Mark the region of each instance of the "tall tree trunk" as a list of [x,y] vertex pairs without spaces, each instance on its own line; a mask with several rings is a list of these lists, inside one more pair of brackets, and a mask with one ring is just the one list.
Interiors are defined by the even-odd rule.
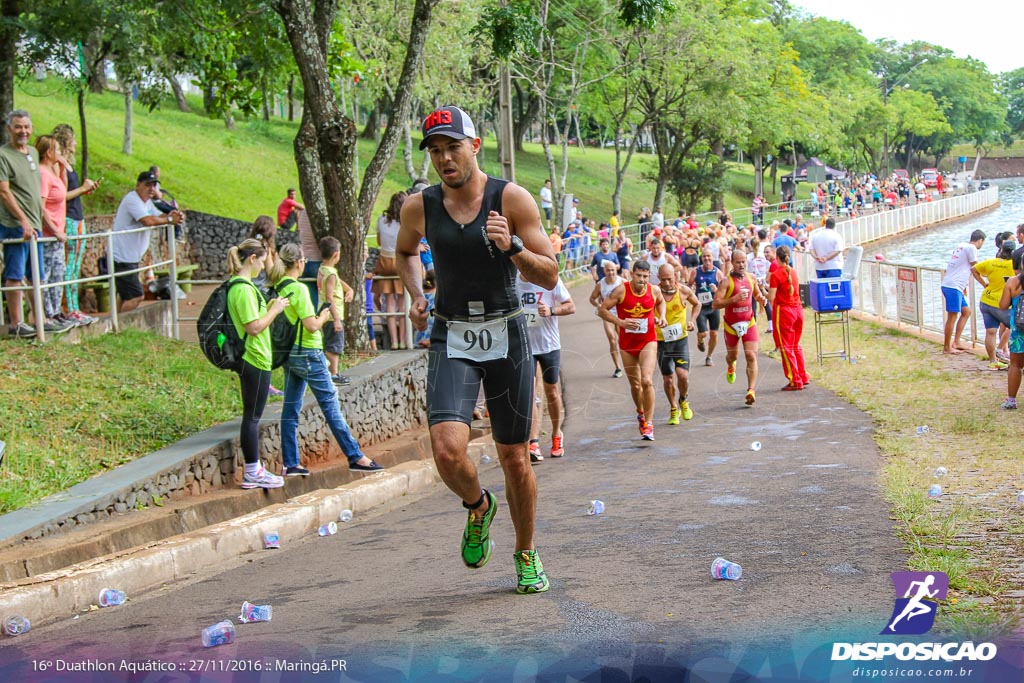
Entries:
[[211,110],[215,97],[211,86],[206,86],[204,89],[203,95],[204,113],[209,116],[211,112]]
[[[296,139],[296,161],[299,167],[300,182],[310,219],[317,237],[332,233],[341,243],[342,260],[338,266],[342,279],[355,284],[362,281],[363,250],[371,211],[387,170],[394,158],[402,131],[400,125],[389,126],[366,169],[361,187],[357,183],[355,168],[358,135],[354,121],[344,115],[337,103],[326,64],[327,38],[337,11],[337,0],[320,0],[313,9],[308,0],[273,0],[273,9],[281,16],[304,87],[303,125]],[[407,119],[411,108],[413,87],[429,29],[432,10],[439,0],[416,0],[405,58],[391,115],[392,122]],[[364,319],[363,287],[355,286],[355,301],[347,308],[346,335],[354,350],[365,350],[368,344]],[[323,199],[319,204],[316,188]]]
[[106,91],[108,83],[106,73],[106,63],[102,45],[103,41],[102,36],[91,38],[83,44],[83,56],[86,64],[92,65],[87,74],[89,91],[100,95]]
[[269,122],[271,113],[271,105],[270,103],[271,99],[267,90],[267,85],[264,81],[261,91],[262,103],[262,118],[264,122]]
[[414,162],[414,157],[413,144],[411,132],[411,121],[407,118],[403,125],[403,158],[406,172],[410,179],[410,183],[414,183],[418,177]]
[[[0,116],[14,109],[14,78],[17,67],[17,45],[20,39],[20,32],[17,21],[21,11],[20,0],[2,0],[0,7]],[[7,131],[5,125],[0,132],[0,144],[5,144],[7,140]]]
[[185,113],[190,113],[190,108],[185,93],[175,74],[171,73],[165,73],[164,76],[171,88],[178,110]]
[[380,106],[377,102],[370,111],[364,129],[360,135],[362,139],[374,140],[377,141],[379,134],[381,117],[380,114]]
[[294,96],[294,88],[295,76],[293,74],[289,76],[287,91],[288,103],[288,113],[287,115],[289,123],[294,121],[294,105],[295,101]]
[[617,126],[615,132],[615,139],[614,143],[615,153],[615,169],[616,180],[612,198],[614,211],[619,211],[621,216],[621,197],[625,179],[625,175],[638,144],[638,129],[634,129],[630,142],[626,151],[626,157],[624,161],[621,159],[622,153],[622,148],[620,144],[623,132],[621,126]]
[[124,113],[124,126],[122,148],[122,153],[131,157],[132,151],[133,123],[133,85],[122,78],[122,84],[125,110]]
[[88,134],[85,105],[86,89],[79,83],[77,95],[77,106],[79,118],[79,129],[78,134],[79,148],[81,163],[81,175],[83,181],[88,177],[89,149],[88,140]]
[[237,126],[232,112],[227,110],[224,115],[225,126],[227,130],[236,130]]
[[[711,208],[714,211],[720,211],[725,208],[724,192],[720,189],[712,193],[710,198]],[[724,143],[720,140],[716,140],[712,142],[712,152],[724,162]]]
[[531,89],[528,96],[525,111],[522,111],[522,100],[526,97],[522,92],[517,82],[513,81],[517,94],[517,98],[520,103],[520,116],[513,122],[515,150],[520,152],[524,151],[524,141],[527,132],[532,126],[535,121],[540,110],[540,99],[536,93]]

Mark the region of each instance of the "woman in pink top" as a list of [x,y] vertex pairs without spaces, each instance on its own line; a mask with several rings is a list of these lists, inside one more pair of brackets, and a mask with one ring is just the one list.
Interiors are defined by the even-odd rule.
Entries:
[[[47,285],[63,282],[65,277],[66,209],[67,186],[64,166],[60,159],[60,145],[52,135],[42,135],[37,138],[35,145],[39,155],[41,179],[41,196],[43,203],[43,237],[56,237],[56,242],[48,241],[43,244],[42,280]],[[78,325],[71,319],[65,319],[62,312],[62,301],[63,287],[54,286],[43,290],[44,311],[46,316],[65,329]]]

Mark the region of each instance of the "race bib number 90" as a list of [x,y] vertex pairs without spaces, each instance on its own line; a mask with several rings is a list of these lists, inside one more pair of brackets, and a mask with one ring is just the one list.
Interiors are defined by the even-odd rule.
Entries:
[[475,361],[487,361],[501,359],[507,357],[509,344],[507,322],[504,318],[491,321],[474,323],[470,322],[451,321],[447,322],[447,358],[462,358]]

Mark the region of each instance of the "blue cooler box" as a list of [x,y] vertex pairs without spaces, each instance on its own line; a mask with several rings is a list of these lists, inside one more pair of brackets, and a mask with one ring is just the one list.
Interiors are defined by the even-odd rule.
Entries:
[[852,309],[853,305],[852,280],[843,278],[809,279],[810,302],[812,309],[818,312],[844,311]]

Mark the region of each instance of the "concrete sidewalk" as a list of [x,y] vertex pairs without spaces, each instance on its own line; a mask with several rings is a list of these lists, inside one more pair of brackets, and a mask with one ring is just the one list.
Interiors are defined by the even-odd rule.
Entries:
[[[626,379],[614,379],[601,324],[586,302],[590,284],[573,289],[578,314],[560,320],[567,403],[566,457],[537,465],[539,497],[536,542],[553,585],[547,594],[521,597],[514,594],[513,535],[504,496],[491,533],[497,547],[489,565],[473,572],[463,566],[457,549],[465,515],[456,498],[427,472],[403,475],[422,479],[415,487],[394,491],[379,507],[362,512],[335,537],[296,534],[280,551],[264,551],[249,543],[238,558],[166,553],[138,566],[129,555],[108,566],[88,569],[115,584],[122,577],[173,561],[175,574],[161,591],[132,596],[127,606],[74,616],[69,613],[19,639],[0,639],[0,672],[17,672],[17,658],[68,656],[69,652],[103,652],[105,656],[172,660],[197,651],[201,628],[236,615],[242,600],[275,606],[273,622],[241,627],[232,658],[268,653],[300,658],[342,652],[388,654],[437,651],[464,662],[506,651],[531,651],[543,656],[633,651],[644,643],[738,642],[766,635],[789,642],[814,633],[878,634],[890,613],[894,596],[888,573],[906,568],[877,481],[879,458],[869,418],[814,384],[803,392],[778,392],[785,382],[778,363],[763,356],[757,405],[745,408],[742,363],[736,384],[725,383],[724,346],[716,352],[716,367],[706,368],[692,339],[691,403],[696,417],[676,427],[665,426],[669,408],[659,392],[654,443],[640,441]],[[248,539],[305,501],[289,501],[273,513],[224,525]],[[709,566],[718,555],[744,565],[739,582],[714,581]],[[505,486],[494,462],[480,468],[484,485],[499,493]],[[605,502],[605,514],[588,517],[585,509],[592,498]],[[749,446],[755,439],[764,446],[756,453]],[[205,533],[215,547],[217,534]]]

